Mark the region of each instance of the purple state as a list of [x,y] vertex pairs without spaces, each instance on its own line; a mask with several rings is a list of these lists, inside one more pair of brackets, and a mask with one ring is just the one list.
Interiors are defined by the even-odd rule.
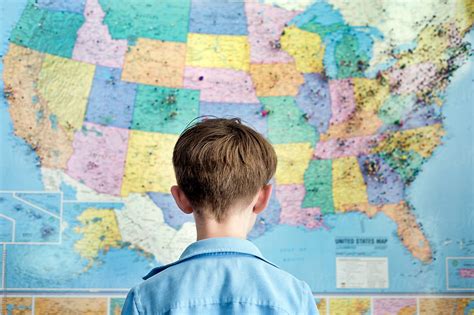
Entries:
[[248,236],[251,239],[257,238],[273,228],[275,226],[279,224],[280,219],[281,207],[276,197],[275,190],[274,188],[270,199],[268,207],[262,212],[258,215],[255,224],[253,228],[250,232]]
[[262,104],[232,103],[203,102],[202,102],[200,102],[200,116],[206,115],[215,116],[221,118],[226,118],[237,117],[241,118],[243,123],[253,128],[266,137],[267,133],[267,120],[265,116],[266,115],[262,115]]
[[396,131],[413,129],[427,126],[435,124],[442,123],[442,117],[439,109],[434,106],[430,105],[422,104],[418,104],[416,107],[406,114],[400,122],[400,124],[395,124],[385,125],[381,126],[378,132],[380,134],[389,131],[395,132]]
[[189,32],[194,33],[199,33],[225,35],[247,35],[247,20],[243,1],[226,1],[204,0],[193,0],[191,4],[189,23]]
[[437,113],[433,105],[421,105],[416,107],[404,117],[403,125],[401,129],[404,130],[417,128],[435,124],[443,122],[439,113]]
[[85,4],[85,0],[36,0],[37,4],[39,8],[46,9],[56,11],[65,11],[77,13],[82,14],[84,10]]
[[85,119],[86,121],[108,126],[112,126],[126,129],[131,127],[136,90],[136,84],[120,81],[121,75],[121,69],[97,66],[90,95]]
[[307,74],[304,74],[305,83],[302,85],[296,98],[296,102],[298,106],[304,113],[308,123],[316,127],[319,133],[323,133],[326,132],[329,126],[329,122],[332,115],[328,82],[318,73],[311,73]]
[[369,203],[377,205],[398,203],[404,199],[405,195],[405,187],[400,175],[393,170],[379,155],[369,155],[367,156],[362,156],[358,157],[358,162],[367,187],[367,191]]
[[153,192],[148,194],[151,199],[162,211],[164,216],[164,220],[167,224],[175,229],[179,229],[185,223],[194,221],[192,214],[186,214],[181,211],[177,206],[171,194]]

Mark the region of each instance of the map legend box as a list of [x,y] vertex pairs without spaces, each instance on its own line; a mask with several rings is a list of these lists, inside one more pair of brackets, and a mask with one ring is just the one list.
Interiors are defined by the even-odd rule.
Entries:
[[385,257],[336,257],[336,285],[337,289],[379,289],[388,288],[389,284],[388,275],[388,259]]

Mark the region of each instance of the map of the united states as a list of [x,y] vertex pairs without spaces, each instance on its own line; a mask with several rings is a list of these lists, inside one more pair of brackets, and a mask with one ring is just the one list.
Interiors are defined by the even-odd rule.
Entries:
[[120,201],[126,204],[121,211],[87,208],[76,218],[83,224],[74,231],[82,236],[73,246],[89,263],[84,270],[92,266],[100,252],[112,248],[129,247],[155,257],[162,263],[172,262],[193,237],[191,218],[179,213],[168,191],[175,182],[171,161],[173,147],[182,130],[197,116],[240,117],[270,140],[278,156],[278,168],[273,182],[275,191],[268,209],[260,217],[250,237],[260,236],[277,225],[290,225],[312,230],[330,228],[325,224],[326,217],[360,211],[370,217],[383,213],[395,222],[398,238],[417,260],[430,264],[434,252],[405,192],[442,142],[444,94],[453,72],[464,63],[471,50],[463,38],[474,23],[474,4],[469,0],[434,5],[433,15],[422,17],[409,27],[417,31],[412,38],[404,37],[403,29],[394,29],[391,22],[377,17],[385,9],[373,7],[370,13],[348,1],[336,0],[299,7],[286,3],[234,2],[173,0],[149,1],[86,0],[73,2],[30,0],[11,34],[3,72],[4,87],[15,134],[25,140],[38,156],[45,187],[53,191],[61,190],[64,183],[76,189],[78,199]]

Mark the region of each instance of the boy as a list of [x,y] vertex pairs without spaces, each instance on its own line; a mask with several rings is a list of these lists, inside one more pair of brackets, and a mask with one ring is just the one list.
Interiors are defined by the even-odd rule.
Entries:
[[153,269],[145,278],[145,282],[130,290],[121,314],[253,314],[319,314],[309,286],[266,260],[255,246],[245,238],[254,225],[258,214],[264,210],[270,199],[272,187],[269,183],[275,172],[277,161],[274,149],[259,133],[241,123],[239,119],[208,119],[188,127],[179,138],[173,151],[173,163],[178,185],[171,187],[171,192],[179,208],[185,213],[194,215],[197,232],[197,241],[186,248],[178,261]]

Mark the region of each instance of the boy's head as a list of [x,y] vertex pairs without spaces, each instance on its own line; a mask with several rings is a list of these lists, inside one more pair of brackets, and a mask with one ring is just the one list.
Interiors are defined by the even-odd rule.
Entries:
[[212,218],[219,222],[225,219],[234,206],[247,206],[261,189],[268,184],[275,172],[277,163],[277,158],[274,150],[270,143],[260,134],[254,130],[242,124],[239,118],[227,119],[214,118],[201,121],[187,128],[180,136],[175,146],[173,154],[173,164],[178,185],[191,205],[196,215]]

